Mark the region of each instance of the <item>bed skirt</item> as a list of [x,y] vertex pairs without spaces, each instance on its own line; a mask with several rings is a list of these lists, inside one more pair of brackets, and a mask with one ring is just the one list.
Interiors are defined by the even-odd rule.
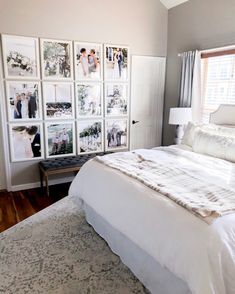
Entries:
[[120,257],[122,261],[134,274],[143,284],[146,288],[150,290],[152,294],[192,294],[185,282],[177,277],[167,269],[162,267],[159,263],[137,245],[120,232],[112,227],[109,223],[96,213],[93,208],[84,203],[84,208],[86,216],[87,221],[103,239],[105,239],[112,251]]

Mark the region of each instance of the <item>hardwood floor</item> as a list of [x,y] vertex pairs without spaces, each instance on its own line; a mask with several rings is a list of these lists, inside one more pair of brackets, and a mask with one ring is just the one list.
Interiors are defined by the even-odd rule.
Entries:
[[50,186],[50,196],[48,197],[45,190],[42,191],[40,188],[21,191],[13,192],[0,192],[0,233],[28,217],[36,213],[68,195],[68,190],[71,183],[67,183],[53,186]]

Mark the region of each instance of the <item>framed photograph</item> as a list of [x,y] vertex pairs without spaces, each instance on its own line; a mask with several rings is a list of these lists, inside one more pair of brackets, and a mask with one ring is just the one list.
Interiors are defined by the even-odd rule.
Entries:
[[107,83],[105,86],[105,115],[108,116],[124,116],[128,115],[128,105],[129,101],[128,96],[128,84],[120,83]]
[[106,138],[106,142],[105,146],[106,150],[126,149],[128,148],[128,123],[127,119],[107,119],[106,122],[105,134]]
[[86,121],[81,121],[77,122],[78,126],[78,153],[82,153],[86,154],[90,153],[103,152],[104,148],[103,139],[103,121],[101,120],[96,120],[90,121],[84,120]]
[[6,84],[8,115],[10,122],[16,121],[15,122],[20,120],[24,121],[39,120],[42,118],[41,107],[41,100],[42,102],[40,83],[38,82],[30,82],[26,81],[22,82],[18,81],[7,81]]
[[129,77],[129,48],[127,47],[116,45],[105,45],[105,80],[110,81],[128,81]]
[[41,39],[41,59],[42,75],[43,79],[54,80],[62,79],[65,80],[71,80],[73,77],[73,69],[72,46],[72,42],[70,41],[59,40],[47,39]]
[[43,86],[44,116],[46,120],[50,120],[51,119],[55,120],[60,119],[70,119],[74,118],[74,86],[72,82],[43,82]]
[[19,36],[7,35],[2,35],[3,58],[5,77],[7,80],[8,78],[15,79],[40,79],[39,60],[39,52],[38,39],[36,38]]
[[102,52],[102,44],[88,43],[74,42],[74,53],[75,75],[75,79],[78,80],[101,80],[102,78],[102,59],[103,61]]
[[12,162],[26,161],[40,159],[44,158],[43,137],[43,131],[42,124],[38,123],[32,124],[27,124],[21,123],[23,124],[10,124],[9,127],[10,140],[11,154],[11,158]]
[[87,118],[102,117],[103,111],[103,88],[101,83],[77,83],[76,86],[76,92],[77,118]]
[[75,140],[75,126],[74,122],[62,122],[58,123],[54,122],[52,123],[46,123],[45,125],[46,143],[45,141],[46,147],[46,157],[48,158],[70,156],[77,154],[75,149],[76,147]]

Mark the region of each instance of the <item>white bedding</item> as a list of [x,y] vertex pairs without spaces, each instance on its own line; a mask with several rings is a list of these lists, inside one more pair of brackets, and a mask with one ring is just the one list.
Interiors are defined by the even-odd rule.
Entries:
[[[96,161],[92,160],[85,164],[72,183],[69,194],[78,196],[82,199],[115,228],[124,234],[159,262],[162,266],[166,267],[173,273],[187,283],[192,292],[196,294],[231,294],[235,292],[235,213],[216,219],[212,225],[207,224],[169,199],[145,186],[138,181],[127,176]],[[214,158],[215,168],[218,167],[218,172],[214,179],[218,181],[218,176],[227,173],[227,177],[221,176],[221,181],[229,181],[230,177],[235,171],[235,165],[231,163]],[[195,161],[196,153],[185,150],[183,151],[190,154]],[[207,175],[213,180],[213,176],[209,170]],[[220,171],[222,165],[224,170]],[[205,155],[197,155],[202,157]]]

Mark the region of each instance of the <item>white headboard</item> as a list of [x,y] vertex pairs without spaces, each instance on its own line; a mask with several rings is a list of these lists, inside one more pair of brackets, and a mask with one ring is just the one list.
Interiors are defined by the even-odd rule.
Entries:
[[231,125],[235,126],[235,105],[229,105],[223,104],[219,106],[219,107],[215,112],[211,113],[210,118],[210,123],[221,125]]

